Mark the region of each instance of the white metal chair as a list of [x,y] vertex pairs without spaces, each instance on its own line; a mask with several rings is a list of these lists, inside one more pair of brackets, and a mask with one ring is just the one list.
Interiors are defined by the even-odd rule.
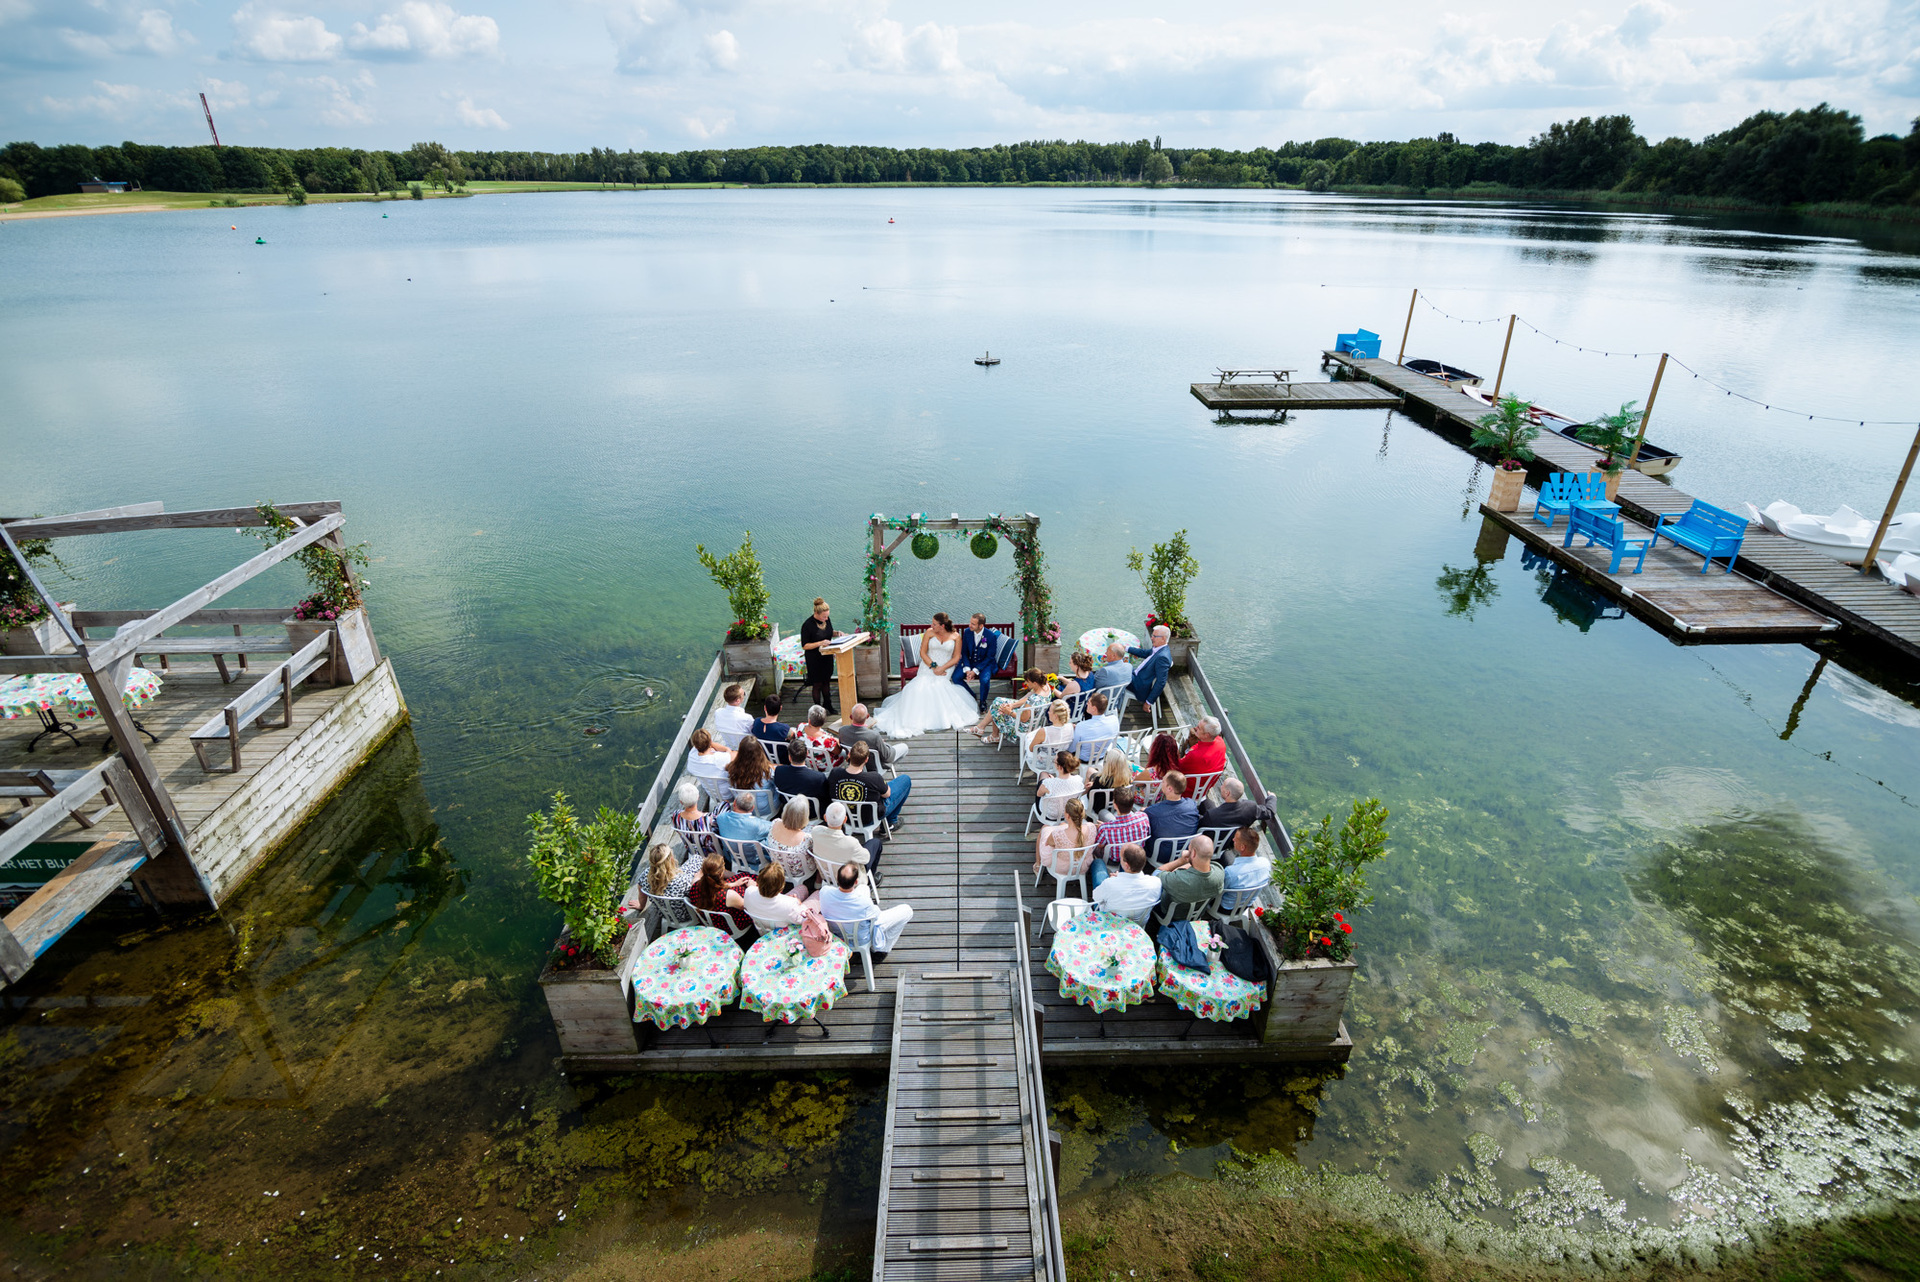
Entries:
[[836,919],[827,915],[823,908],[822,915],[830,929],[860,958],[869,992],[877,991],[873,969],[872,946],[876,926],[871,919],[864,917],[848,920]]
[[1192,835],[1182,837],[1164,837],[1153,840],[1149,848],[1150,861],[1157,867],[1162,866],[1183,854],[1192,840]]
[[1055,754],[1071,746],[1072,726],[1047,725],[1045,735],[1040,747],[1030,747],[1027,742],[1032,731],[1023,731],[1015,783],[1020,782],[1028,770],[1032,770],[1037,778],[1051,772],[1055,767]]
[[702,924],[726,931],[732,940],[738,943],[754,929],[751,924],[743,926],[737,923],[729,911],[715,911],[689,905],[694,915]]
[[736,872],[745,871],[757,873],[764,864],[767,850],[759,840],[733,839],[715,836],[720,852],[727,860],[730,871]]

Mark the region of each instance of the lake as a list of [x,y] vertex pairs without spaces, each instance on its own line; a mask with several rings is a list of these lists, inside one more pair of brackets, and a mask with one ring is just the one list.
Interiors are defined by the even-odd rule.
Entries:
[[[1336,332],[1371,327],[1393,355],[1417,285],[1409,350],[1492,376],[1510,310],[1567,345],[1518,329],[1505,388],[1582,418],[1645,398],[1653,372],[1653,352],[1801,417],[1753,406],[1670,369],[1649,438],[1686,456],[1674,482],[1711,501],[1880,511],[1912,428],[1857,425],[1905,413],[1920,256],[1896,235],[1622,213],[1245,193],[868,189],[559,194],[58,219],[0,224],[9,303],[0,316],[8,512],[49,513],[161,498],[171,509],[336,498],[371,552],[369,612],[412,708],[413,727],[215,921],[96,920],[73,932],[7,995],[0,1210],[16,1248],[108,1273],[123,1253],[261,1268],[505,1268],[597,1259],[641,1238],[694,1246],[772,1222],[800,1272],[869,1234],[883,1080],[870,1076],[566,1080],[533,977],[558,926],[525,873],[524,818],[558,788],[585,806],[637,803],[725,626],[726,601],[693,557],[753,532],[784,632],[820,593],[854,621],[868,514],[1035,512],[1065,632],[1141,620],[1147,605],[1124,557],[1184,527],[1204,568],[1189,599],[1213,681],[1290,823],[1380,796],[1394,841],[1362,923],[1346,1073],[1050,1073],[1069,1198],[1142,1174],[1209,1175],[1238,1148],[1269,1184],[1321,1194],[1471,1249],[1552,1258],[1714,1246],[1910,1191],[1920,1170],[1920,679],[1883,655],[1828,646],[1677,647],[1512,546],[1481,541],[1483,464],[1397,412],[1347,411],[1218,424],[1187,392],[1218,366],[1312,368]],[[213,531],[74,541],[60,587],[92,609],[160,605],[238,561],[251,544]],[[1007,557],[984,563],[948,549],[893,574],[894,617],[1014,611]],[[301,586],[288,566],[228,598],[232,606],[285,604]]]

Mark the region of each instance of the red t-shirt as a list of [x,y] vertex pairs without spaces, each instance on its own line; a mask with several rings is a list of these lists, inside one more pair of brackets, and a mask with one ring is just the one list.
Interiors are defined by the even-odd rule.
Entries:
[[1193,796],[1195,776],[1208,775],[1225,770],[1225,749],[1223,739],[1217,737],[1205,743],[1198,743],[1180,759],[1179,769],[1187,778],[1186,796]]

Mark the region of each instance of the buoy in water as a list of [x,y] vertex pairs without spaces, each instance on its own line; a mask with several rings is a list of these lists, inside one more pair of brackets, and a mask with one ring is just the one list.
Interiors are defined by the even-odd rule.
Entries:
[[992,358],[989,352],[980,357],[974,359],[973,363],[979,366],[996,366],[1001,363],[1000,358]]
[[389,215],[383,212],[382,217],[384,219],[389,217]]
[[888,221],[890,225],[895,223],[895,218],[889,217]]
[[237,225],[230,225],[230,230],[237,230]]
[[262,244],[262,245],[266,243],[263,237],[257,237],[255,243],[258,244]]

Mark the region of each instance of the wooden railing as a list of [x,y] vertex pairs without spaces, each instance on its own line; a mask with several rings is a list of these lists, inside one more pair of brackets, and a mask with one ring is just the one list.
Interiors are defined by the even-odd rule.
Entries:
[[[1266,805],[1271,797],[1240,740],[1203,669],[1196,647],[1188,656],[1189,674],[1212,715],[1221,724],[1221,734],[1236,770],[1256,804]],[[1276,811],[1273,837],[1280,858],[1292,854],[1293,845],[1290,835]]]
[[1044,1256],[1048,1281],[1064,1282],[1067,1276],[1059,1212],[1057,1178],[1058,1144],[1049,1126],[1042,1066],[1042,1023],[1036,1019],[1037,1004],[1032,997],[1030,942],[1032,924],[1031,913],[1025,906],[1019,873],[1013,875],[1018,908],[1014,925],[1016,936],[1016,1037],[1022,1039],[1028,1048],[1027,1067],[1018,1084],[1027,1105],[1023,1110],[1031,1120],[1031,1138],[1039,1148],[1036,1162],[1041,1216],[1045,1229]]
[[[654,780],[637,811],[640,827],[650,838],[670,789],[685,767],[685,755],[692,732],[702,724],[720,685],[724,663],[724,652],[718,650],[665,755]],[[637,882],[644,873],[645,843],[636,853],[632,882]]]

